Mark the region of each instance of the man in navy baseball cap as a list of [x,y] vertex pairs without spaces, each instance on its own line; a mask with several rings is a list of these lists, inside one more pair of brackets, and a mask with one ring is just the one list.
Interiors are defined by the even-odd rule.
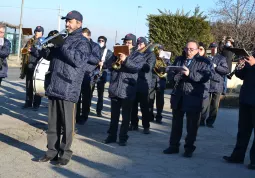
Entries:
[[69,32],[67,33],[71,33],[77,29],[82,27],[83,16],[82,16],[80,12],[74,10],[70,12],[69,12],[66,16],[61,18],[61,19],[65,19],[66,21],[66,30]]
[[147,46],[148,42],[147,41],[144,37],[139,37],[137,40],[137,45],[144,43],[145,46]]

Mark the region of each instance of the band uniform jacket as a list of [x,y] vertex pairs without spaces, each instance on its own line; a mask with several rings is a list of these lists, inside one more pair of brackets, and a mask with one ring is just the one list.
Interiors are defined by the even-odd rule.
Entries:
[[211,77],[210,82],[210,87],[209,92],[220,93],[224,92],[223,91],[224,79],[226,75],[229,71],[227,62],[225,57],[219,54],[217,54],[214,56],[209,58],[211,61],[212,65],[215,64],[216,64],[216,68],[215,66],[214,71],[215,71]]
[[82,29],[80,28],[73,32],[65,39],[64,44],[60,47],[53,49],[50,53],[47,59],[51,60],[49,70],[45,77],[46,96],[52,97],[72,102],[77,103],[80,95],[81,86],[83,79],[84,74],[85,70],[84,69],[91,54],[91,48],[90,43],[82,34]]
[[241,86],[239,98],[239,102],[243,104],[247,104],[250,105],[255,106],[255,91],[254,93],[255,87],[255,82],[254,78],[255,74],[255,65],[251,66],[250,65],[246,63],[244,68],[235,72],[235,74],[239,79],[243,80],[243,85]]
[[0,70],[0,78],[4,78],[7,77],[8,67],[7,61],[7,57],[8,57],[10,53],[11,45],[10,41],[8,39],[4,38],[4,42],[3,46],[0,46],[0,58],[2,65],[1,69]]
[[[211,75],[210,62],[207,58],[202,57],[198,55],[195,55],[190,64],[186,67],[188,68],[190,72],[188,76],[185,76],[179,73],[171,71],[168,72],[169,81],[173,80],[178,83],[176,89],[175,95],[171,95],[171,108],[173,109],[177,109],[180,102],[182,103],[181,108],[184,112],[190,112],[188,111],[196,112],[200,112],[202,108],[203,95],[204,93],[205,87],[205,83],[209,80]],[[184,62],[186,61],[186,57],[185,56],[181,56],[176,58],[173,65],[176,66],[183,66]]]
[[150,88],[152,88],[152,72],[155,65],[156,59],[156,57],[153,51],[152,53],[148,48],[143,54],[143,55],[145,62],[142,68],[139,72],[138,74],[137,87],[137,91],[140,92],[144,93],[148,93]]
[[141,69],[145,62],[143,55],[136,50],[133,50],[131,53],[121,65],[121,67],[118,71],[113,69],[111,64],[117,60],[117,59],[114,55],[108,62],[108,68],[111,72],[111,77],[109,89],[109,97],[112,98],[117,97],[123,99],[134,100],[136,96],[137,89],[137,85],[138,73]]

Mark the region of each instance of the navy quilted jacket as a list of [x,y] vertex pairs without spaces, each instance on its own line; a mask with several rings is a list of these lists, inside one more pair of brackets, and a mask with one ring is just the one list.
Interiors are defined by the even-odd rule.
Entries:
[[250,105],[255,106],[255,94],[254,89],[255,91],[255,82],[254,78],[255,74],[255,65],[251,66],[247,63],[246,63],[244,68],[241,70],[237,70],[235,74],[236,76],[242,80],[243,80],[243,85],[241,86],[239,98],[239,102],[243,104],[247,104]]
[[[168,75],[170,82],[171,80],[178,81],[179,81],[176,90],[175,95],[171,95],[171,108],[173,109],[177,109],[180,102],[182,105],[181,109],[186,112],[191,111],[200,112],[202,108],[203,94],[204,94],[205,84],[210,78],[211,74],[211,68],[210,61],[206,58],[196,55],[192,60],[189,66],[188,67],[190,71],[190,72],[189,76],[185,76],[175,72],[169,71]],[[187,58],[184,56],[180,56],[175,59],[174,66],[182,66]]]
[[145,93],[143,92],[148,92],[149,90],[152,86],[152,72],[153,68],[155,65],[156,60],[156,56],[155,56],[154,52],[151,52],[147,49],[143,54],[143,55],[145,62],[141,70],[140,70],[138,74],[137,87],[137,91],[140,92]]
[[223,88],[224,78],[229,71],[227,62],[225,57],[219,54],[218,54],[213,57],[209,58],[210,59],[212,64],[215,64],[218,65],[214,68],[215,72],[211,79],[210,80],[210,88],[209,92],[221,93],[223,92]]
[[93,79],[96,73],[98,73],[98,71],[97,66],[100,61],[100,60],[102,56],[101,50],[99,45],[93,41],[91,40],[90,39],[90,43],[92,51],[90,56],[87,62],[87,64],[84,69],[85,71],[83,82],[84,83],[90,82],[91,84],[93,83]]
[[2,60],[2,69],[0,69],[0,78],[4,78],[7,77],[8,68],[7,61],[7,57],[8,57],[10,53],[11,45],[10,41],[5,38],[4,39],[4,45],[2,46],[0,46],[0,58],[1,58],[0,60]]
[[[112,62],[108,62],[109,66],[109,70],[111,71],[111,79],[109,89],[109,97],[113,98],[116,97],[123,99],[134,100],[136,95],[137,87],[138,72],[142,67],[144,65],[145,61],[142,55],[142,54],[137,51],[133,51],[127,58],[121,66],[121,70],[114,70],[111,66]],[[116,61],[115,55],[113,58],[112,56],[112,61]]]
[[84,69],[90,56],[91,52],[91,47],[89,42],[82,34],[82,29],[80,28],[70,34],[65,40],[64,44],[60,48],[52,49],[51,53],[49,54],[48,59],[51,60],[49,72],[45,77],[46,96],[52,97],[72,102],[77,103],[79,98],[81,87],[85,70]]

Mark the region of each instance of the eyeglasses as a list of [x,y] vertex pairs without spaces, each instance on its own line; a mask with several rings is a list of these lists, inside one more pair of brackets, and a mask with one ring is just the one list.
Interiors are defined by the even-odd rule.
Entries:
[[1,31],[0,31],[0,33],[6,33]]
[[192,52],[198,49],[196,48],[185,48],[185,51],[190,51]]
[[103,40],[98,40],[98,42],[106,42]]

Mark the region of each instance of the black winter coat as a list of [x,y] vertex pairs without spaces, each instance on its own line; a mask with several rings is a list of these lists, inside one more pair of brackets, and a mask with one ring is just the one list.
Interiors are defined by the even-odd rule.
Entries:
[[150,88],[152,88],[152,72],[155,65],[156,59],[156,57],[153,51],[152,53],[148,48],[143,54],[143,55],[145,62],[142,68],[139,72],[138,74],[137,87],[137,91],[143,93],[148,93]]
[[0,78],[4,78],[7,77],[8,67],[7,61],[7,57],[8,57],[10,53],[11,45],[10,41],[5,38],[4,39],[4,45],[2,46],[0,46],[0,61],[1,59],[0,63],[1,61],[0,74]]
[[117,97],[123,99],[134,100],[136,96],[137,86],[138,73],[141,69],[145,62],[144,58],[143,58],[142,54],[137,51],[133,51],[126,59],[121,65],[121,66],[120,70],[114,70],[112,67],[112,62],[116,61],[116,57],[114,55],[110,61],[108,67],[111,72],[111,79],[109,89],[109,98],[113,98]]
[[80,95],[81,86],[85,70],[84,69],[86,66],[88,61],[91,54],[91,46],[89,42],[82,34],[82,29],[80,28],[70,34],[65,40],[63,46],[56,48],[52,49],[46,59],[51,60],[49,70],[45,77],[46,96],[60,99],[77,103]]
[[246,63],[245,67],[241,70],[238,70],[235,74],[236,76],[242,80],[243,80],[243,84],[241,87],[239,98],[239,102],[243,104],[248,104],[254,106],[255,106],[255,82],[254,78],[255,74],[255,64],[254,66],[250,66],[250,65]]
[[[205,84],[209,79],[211,75],[210,62],[207,58],[202,57],[198,55],[196,55],[192,60],[189,66],[188,67],[190,72],[188,76],[181,75],[181,74],[176,72],[170,71],[168,76],[169,80],[170,81],[174,80],[175,82],[179,81],[177,86],[176,89],[175,95],[171,95],[171,108],[173,109],[177,109],[180,103],[181,105],[181,109],[185,112],[189,111],[190,112],[200,112],[202,108],[203,95],[204,93],[205,88]],[[186,58],[185,56],[181,56],[176,58],[173,65],[176,66],[183,66],[184,62],[185,62]]]
[[210,88],[209,92],[220,93],[224,92],[223,91],[224,79],[226,75],[229,71],[227,62],[225,57],[219,54],[218,54],[213,57],[209,58],[211,61],[212,65],[214,64],[218,65],[214,68],[215,72],[212,76],[210,82]]

